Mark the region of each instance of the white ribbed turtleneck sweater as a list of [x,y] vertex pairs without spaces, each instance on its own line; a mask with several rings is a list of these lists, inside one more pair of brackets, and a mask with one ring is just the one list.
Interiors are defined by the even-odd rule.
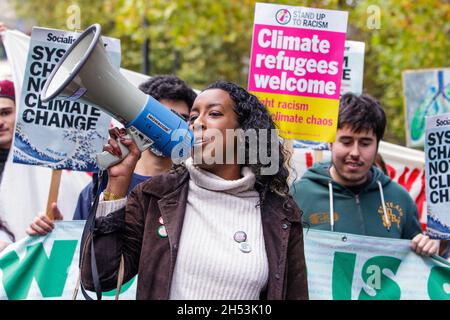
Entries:
[[[259,199],[258,193],[254,190],[255,176],[247,166],[242,169],[242,178],[237,180],[226,180],[193,166],[192,159],[187,159],[186,166],[190,174],[188,198],[176,263],[170,291],[170,299],[221,299],[225,300],[258,299],[261,292],[266,285],[268,277],[268,264],[263,235],[260,209],[256,206]],[[247,242],[252,247],[249,253],[242,252],[233,237],[237,231],[244,231],[247,236]]]

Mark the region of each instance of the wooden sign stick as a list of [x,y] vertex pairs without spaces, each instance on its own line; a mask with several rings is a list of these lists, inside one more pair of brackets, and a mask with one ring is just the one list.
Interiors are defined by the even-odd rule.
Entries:
[[52,170],[51,184],[50,185],[49,194],[47,204],[46,215],[52,220],[54,220],[54,217],[51,211],[51,206],[53,202],[57,202],[58,195],[61,178],[62,170]]

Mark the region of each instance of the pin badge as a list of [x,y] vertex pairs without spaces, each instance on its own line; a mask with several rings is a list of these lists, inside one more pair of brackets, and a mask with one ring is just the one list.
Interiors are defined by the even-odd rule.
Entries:
[[251,252],[252,249],[251,248],[250,244],[249,244],[246,242],[242,242],[240,243],[239,244],[239,248],[243,253],[247,253]]
[[235,241],[239,243],[244,242],[247,240],[247,236],[245,232],[241,231],[237,231],[234,235],[234,237],[233,237]]
[[162,238],[164,238],[168,236],[167,234],[166,227],[162,225],[162,226],[159,227],[157,231],[158,235]]

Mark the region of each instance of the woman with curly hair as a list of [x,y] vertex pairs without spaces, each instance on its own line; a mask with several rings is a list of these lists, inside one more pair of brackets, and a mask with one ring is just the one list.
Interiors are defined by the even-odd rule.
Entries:
[[[189,120],[195,139],[192,156],[169,173],[161,175],[139,185],[129,196],[125,197],[132,172],[139,157],[139,152],[134,142],[117,136],[130,151],[123,161],[110,168],[108,185],[99,202],[94,237],[96,264],[102,291],[113,289],[122,275],[125,282],[138,274],[137,299],[231,299],[235,300],[258,299],[308,299],[308,295],[301,220],[301,212],[289,194],[287,181],[286,152],[278,136],[268,140],[263,137],[274,137],[268,131],[275,130],[274,122],[266,109],[255,96],[233,83],[220,81],[209,86],[198,95],[191,110]],[[94,290],[94,283],[91,270],[90,238],[86,243],[81,265],[81,281],[87,289]],[[256,133],[256,143],[244,135],[243,140],[229,134],[229,130]],[[110,139],[106,150],[114,154],[120,153],[115,139]],[[262,161],[264,157],[276,158],[278,170],[269,170],[267,161]],[[240,158],[237,151],[241,146],[248,152]]]

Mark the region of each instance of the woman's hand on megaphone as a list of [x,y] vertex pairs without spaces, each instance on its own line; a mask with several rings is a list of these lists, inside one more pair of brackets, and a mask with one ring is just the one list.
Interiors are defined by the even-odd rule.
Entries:
[[118,196],[125,196],[127,192],[134,171],[137,163],[141,155],[140,151],[134,140],[129,137],[124,129],[113,128],[109,130],[111,138],[108,140],[108,144],[104,146],[103,150],[121,158],[122,154],[118,141],[128,149],[128,154],[118,163],[108,168],[108,184],[106,190],[111,193]]

